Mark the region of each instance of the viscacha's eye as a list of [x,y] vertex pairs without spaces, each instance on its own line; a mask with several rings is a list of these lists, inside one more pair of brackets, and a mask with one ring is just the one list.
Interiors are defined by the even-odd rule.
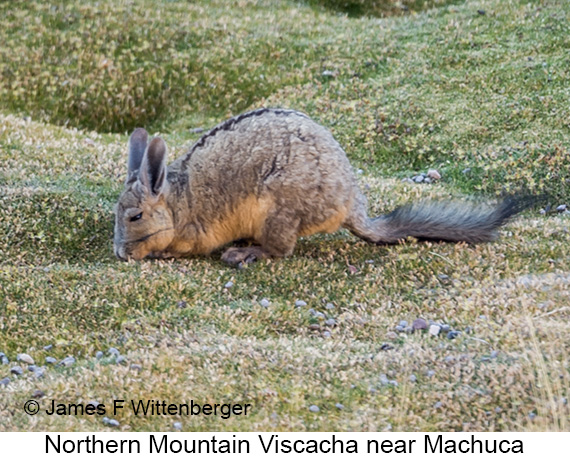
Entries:
[[142,212],[130,218],[130,221],[133,222],[138,220],[141,219],[143,213]]

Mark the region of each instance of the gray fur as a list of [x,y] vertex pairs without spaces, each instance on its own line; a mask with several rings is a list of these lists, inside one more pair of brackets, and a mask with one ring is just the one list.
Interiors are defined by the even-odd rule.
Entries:
[[[298,237],[320,232],[332,232],[343,226],[362,239],[375,243],[395,243],[410,236],[422,239],[474,242],[490,241],[496,237],[496,229],[525,206],[508,200],[494,207],[468,205],[464,203],[432,201],[405,206],[387,215],[372,219],[368,217],[366,199],[360,191],[345,153],[328,130],[297,111],[278,109],[261,109],[243,114],[224,122],[207,133],[194,144],[189,152],[169,165],[165,182],[156,187],[165,168],[166,147],[160,139],[152,140],[142,160],[141,171],[136,173],[136,180],[127,183],[118,203],[115,231],[115,251],[120,258],[162,257],[205,254],[237,239],[251,239],[257,246],[227,249],[222,258],[233,265],[263,257],[280,257],[292,254]],[[131,150],[135,139],[140,140],[143,135],[137,129],[131,138]],[[142,189],[150,187],[155,199],[151,201]],[[138,220],[130,221],[138,213],[142,214]]]

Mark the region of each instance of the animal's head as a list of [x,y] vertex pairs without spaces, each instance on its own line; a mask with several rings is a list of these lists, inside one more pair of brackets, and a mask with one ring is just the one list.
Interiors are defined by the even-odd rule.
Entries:
[[139,128],[134,131],[129,140],[128,174],[124,189],[118,200],[115,216],[114,245],[114,251],[117,257],[123,260],[131,259],[138,260],[150,255],[155,256],[166,249],[174,237],[173,218],[167,204],[168,186],[166,164],[167,149],[164,141],[158,137],[152,139],[149,144],[146,130]]

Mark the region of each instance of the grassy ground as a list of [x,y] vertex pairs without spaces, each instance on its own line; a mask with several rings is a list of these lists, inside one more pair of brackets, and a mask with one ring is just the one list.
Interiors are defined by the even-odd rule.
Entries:
[[[285,106],[303,110],[330,128],[352,159],[375,214],[420,197],[493,195],[521,188],[548,193],[553,207],[570,201],[569,25],[570,7],[564,0],[524,1],[408,2],[412,9],[396,17],[376,18],[376,10],[343,15],[341,2],[239,1],[229,10],[226,2],[13,2],[0,4],[0,283],[0,349],[11,361],[0,367],[0,379],[10,376],[11,382],[0,389],[0,430],[95,430],[104,428],[101,416],[26,416],[21,407],[39,389],[42,408],[52,401],[111,404],[114,398],[254,404],[247,417],[139,417],[124,409],[116,418],[122,430],[172,430],[175,421],[185,430],[570,430],[568,399],[570,392],[570,287],[570,239],[568,214],[529,212],[505,228],[498,243],[478,246],[410,243],[389,248],[369,246],[344,232],[300,240],[294,258],[261,262],[240,272],[220,263],[218,254],[205,258],[120,264],[112,254],[112,209],[123,183],[126,165],[126,131],[139,124],[164,135],[174,158],[199,137],[192,128],[207,128],[231,114],[256,106]],[[420,317],[444,323],[461,332],[457,338],[394,332],[396,324]],[[400,179],[436,167],[444,177],[438,184],[418,185]],[[15,358],[25,351],[46,369],[39,379]],[[71,367],[45,365],[46,355],[60,360],[70,354],[77,360]],[[126,358],[121,364],[106,351],[113,346]],[[15,364],[25,368],[23,376],[9,373]],[[304,300],[308,306],[295,308],[295,300]]]

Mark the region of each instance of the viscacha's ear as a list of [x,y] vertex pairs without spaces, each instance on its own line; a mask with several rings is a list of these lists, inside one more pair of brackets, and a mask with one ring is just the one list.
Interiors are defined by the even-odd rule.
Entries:
[[147,192],[155,196],[159,196],[164,190],[166,186],[166,181],[167,169],[166,170],[167,148],[163,138],[157,137],[150,141],[144,155],[139,174],[139,182],[143,185]]
[[130,135],[128,146],[128,167],[127,182],[128,182],[135,178],[140,168],[147,145],[148,138],[148,134],[146,130],[142,128],[138,128]]

